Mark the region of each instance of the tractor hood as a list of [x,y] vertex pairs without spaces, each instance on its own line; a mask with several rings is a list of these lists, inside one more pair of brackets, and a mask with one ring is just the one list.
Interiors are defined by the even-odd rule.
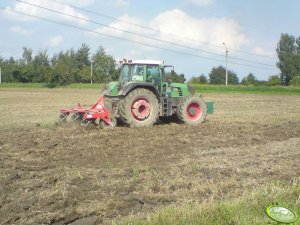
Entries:
[[188,91],[187,84],[181,83],[171,83],[171,93],[170,97],[184,97],[188,96]]

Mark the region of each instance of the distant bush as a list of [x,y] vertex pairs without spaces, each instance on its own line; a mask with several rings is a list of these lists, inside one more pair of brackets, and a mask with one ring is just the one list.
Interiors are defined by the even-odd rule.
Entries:
[[208,82],[207,77],[205,75],[201,75],[197,77],[192,77],[188,82],[188,83],[201,84],[207,84]]
[[281,85],[281,80],[279,75],[273,75],[268,78],[268,83],[267,81],[268,86],[274,86]]
[[298,76],[293,77],[293,78],[290,82],[291,85],[300,86],[300,75]]

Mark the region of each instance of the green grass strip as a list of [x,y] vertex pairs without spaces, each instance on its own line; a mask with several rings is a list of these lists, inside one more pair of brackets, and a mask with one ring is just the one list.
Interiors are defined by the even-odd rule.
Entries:
[[[214,93],[218,94],[218,93],[222,94],[231,93],[259,94],[286,95],[300,95],[300,86],[274,86],[270,87],[266,86],[254,86],[232,85],[227,86],[223,85],[208,85],[192,84],[192,85],[198,93]],[[0,88],[48,88],[47,84],[43,83],[0,83]],[[106,84],[100,83],[93,83],[92,85],[89,83],[75,83],[64,86],[56,87],[59,88],[84,89],[103,89]]]
[[233,85],[227,85],[229,86],[221,85],[201,85],[193,84],[192,86],[195,88],[196,92],[205,93],[235,93],[256,94],[279,94],[296,95],[300,95],[300,87],[298,86],[274,86],[270,87],[266,86],[253,86]]
[[[1,85],[0,83],[0,88],[50,88],[44,83],[2,83]],[[106,85],[102,83],[93,83],[92,85],[89,83],[74,83],[64,86],[59,86],[55,88],[61,88],[80,89],[97,89],[101,88],[101,89]]]
[[[265,210],[270,205],[278,205],[288,207],[295,211],[299,217],[300,213],[300,180],[288,184],[278,183],[274,183],[253,192],[250,191],[248,195],[234,199],[224,200],[199,204],[192,204],[178,208],[172,207],[164,208],[146,218],[126,220],[123,224],[142,225],[186,225],[184,224],[193,225],[253,225],[278,224],[267,217]],[[300,223],[299,218],[293,225],[299,225]]]

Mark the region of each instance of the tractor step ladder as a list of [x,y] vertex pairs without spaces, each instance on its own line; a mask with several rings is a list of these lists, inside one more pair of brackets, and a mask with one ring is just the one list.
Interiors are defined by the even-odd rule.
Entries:
[[169,98],[163,98],[163,116],[171,116],[172,114],[172,105]]

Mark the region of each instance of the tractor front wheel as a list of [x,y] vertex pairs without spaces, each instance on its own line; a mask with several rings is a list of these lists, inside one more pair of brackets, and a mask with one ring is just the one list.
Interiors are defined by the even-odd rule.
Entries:
[[142,127],[151,126],[157,121],[159,108],[158,101],[156,97],[150,90],[146,89],[135,89],[127,95],[124,99],[120,101],[119,110],[119,115],[121,120],[126,124],[131,127]]
[[178,106],[177,110],[177,114],[180,120],[187,124],[192,125],[197,125],[202,123],[206,121],[205,120],[207,115],[207,110],[205,101],[203,100],[201,96],[194,95],[188,97]]

